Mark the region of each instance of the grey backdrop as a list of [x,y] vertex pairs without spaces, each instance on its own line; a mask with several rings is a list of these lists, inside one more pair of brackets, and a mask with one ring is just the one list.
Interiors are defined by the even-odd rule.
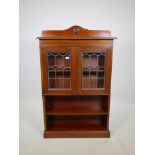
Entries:
[[[25,152],[25,149],[34,145],[37,144],[37,140],[32,141],[33,133],[40,136],[39,138],[42,139],[43,124],[42,111],[41,86],[40,61],[39,56],[39,45],[36,37],[41,35],[41,30],[50,29],[66,29],[73,25],[79,25],[85,28],[92,29],[107,29],[112,31],[112,36],[119,37],[114,42],[113,65],[112,78],[111,114],[116,113],[116,116],[120,115],[116,122],[112,118],[111,125],[113,125],[125,117],[125,109],[131,105],[132,109],[129,114],[132,118],[130,122],[133,128],[129,138],[129,152],[133,150],[134,120],[134,71],[134,0],[63,0],[20,0],[20,128],[21,150],[21,154],[31,154],[33,149],[33,155],[36,154],[32,147],[29,152]],[[114,127],[112,130],[116,131]],[[126,118],[130,118],[127,115]],[[32,132],[33,128],[35,132]]]

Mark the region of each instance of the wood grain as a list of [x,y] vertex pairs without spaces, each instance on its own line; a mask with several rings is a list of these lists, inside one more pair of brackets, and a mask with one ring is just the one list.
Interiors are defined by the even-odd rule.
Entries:
[[[38,37],[39,41],[40,53],[40,66],[41,70],[42,90],[43,105],[44,121],[44,138],[66,138],[71,137],[82,138],[109,138],[110,136],[109,126],[110,104],[111,82],[112,63],[113,41],[117,37],[111,37],[111,32],[108,30],[89,30],[76,25],[64,30],[43,30],[40,37]],[[62,66],[64,61],[62,61],[59,57],[55,62],[52,57],[49,61],[49,53],[57,54],[66,53],[70,53],[71,57],[71,69],[65,69],[65,75],[66,79],[71,77],[71,88],[69,81],[66,80],[62,81],[62,69],[57,69],[57,76],[54,77],[55,71],[54,69],[50,68],[48,63],[50,63],[50,66]],[[98,63],[98,75],[99,76],[95,75],[97,70],[93,68],[88,71],[92,74],[88,76],[87,62],[88,64],[87,58],[83,58],[83,53],[85,52],[90,54],[93,53],[103,53],[104,50],[105,56],[102,60],[104,65],[102,68]],[[92,57],[91,62],[92,67],[98,62],[95,57]],[[90,78],[89,88],[87,82],[86,78]],[[97,79],[100,75],[104,80]],[[61,89],[63,85],[67,89]],[[55,89],[56,85],[60,89]],[[57,79],[57,83],[53,84]],[[83,88],[82,82],[84,82],[84,86]],[[50,79],[48,82],[48,77]],[[97,85],[98,87],[94,87]]]

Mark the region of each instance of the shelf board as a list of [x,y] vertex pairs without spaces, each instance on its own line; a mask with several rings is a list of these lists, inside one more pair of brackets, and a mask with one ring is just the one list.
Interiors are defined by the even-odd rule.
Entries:
[[106,124],[107,123],[103,124],[103,119],[105,123],[107,118],[107,117],[103,116],[105,117],[100,116],[102,117],[93,116],[89,117],[85,116],[81,117],[82,116],[71,116],[73,117],[67,116],[58,116],[60,117],[55,116],[51,117],[50,115],[50,119],[47,122],[47,130],[50,131],[102,131],[107,130]]
[[56,108],[52,109],[53,108],[49,109],[46,113],[46,115],[106,115],[109,113],[107,112],[102,109],[79,109],[75,108],[77,109],[71,108]]
[[110,138],[110,132],[109,130],[97,131],[50,131],[46,130],[45,132],[44,130],[44,138]]

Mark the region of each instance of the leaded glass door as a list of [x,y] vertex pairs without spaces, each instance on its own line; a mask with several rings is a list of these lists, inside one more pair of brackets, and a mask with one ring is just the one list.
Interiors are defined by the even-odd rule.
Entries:
[[78,93],[81,94],[99,94],[108,93],[109,89],[110,91],[109,75],[108,70],[110,70],[111,65],[110,48],[100,47],[79,47],[77,53],[79,61],[77,66],[78,66],[77,70],[78,74],[77,73],[78,79],[77,77],[78,81],[77,83],[79,83],[78,88]]
[[46,89],[47,93],[54,94],[75,94],[75,82],[72,81],[74,81],[75,73],[73,73],[73,69],[76,67],[73,64],[74,57],[72,48],[62,47],[50,47],[45,49],[46,51],[46,60],[45,64],[47,69],[46,72]]

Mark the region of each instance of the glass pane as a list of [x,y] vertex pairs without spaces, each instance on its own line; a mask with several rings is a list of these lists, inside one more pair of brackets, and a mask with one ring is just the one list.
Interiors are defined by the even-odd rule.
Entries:
[[48,66],[48,88],[51,89],[71,89],[71,54],[69,53],[57,53],[51,52],[47,54]]
[[100,53],[98,52],[85,52],[83,53],[82,64],[82,88],[87,89],[91,88],[94,89],[100,88],[104,88],[104,75],[105,59],[105,53],[104,51]]
[[98,62],[100,67],[103,67],[105,63],[105,53],[101,53],[99,56],[99,62]]
[[56,84],[56,83],[55,79],[49,79],[49,87],[51,88],[55,88]]
[[89,88],[89,83],[90,85],[89,80],[90,79],[84,79],[83,77],[82,83],[82,87],[85,88]]
[[90,88],[98,88],[97,85],[97,80],[98,82],[97,78],[93,78],[95,79],[90,79]]
[[70,54],[65,54],[64,57],[64,64],[65,68],[69,68],[70,66],[71,61]]
[[98,79],[98,88],[103,88],[104,86],[104,79],[102,78],[100,79]]
[[94,53],[90,54],[89,53],[90,59],[90,65],[93,69],[94,68],[98,65],[97,58],[98,56]]
[[71,80],[69,78],[65,78],[67,79],[64,79],[64,88],[66,89],[71,87]]

